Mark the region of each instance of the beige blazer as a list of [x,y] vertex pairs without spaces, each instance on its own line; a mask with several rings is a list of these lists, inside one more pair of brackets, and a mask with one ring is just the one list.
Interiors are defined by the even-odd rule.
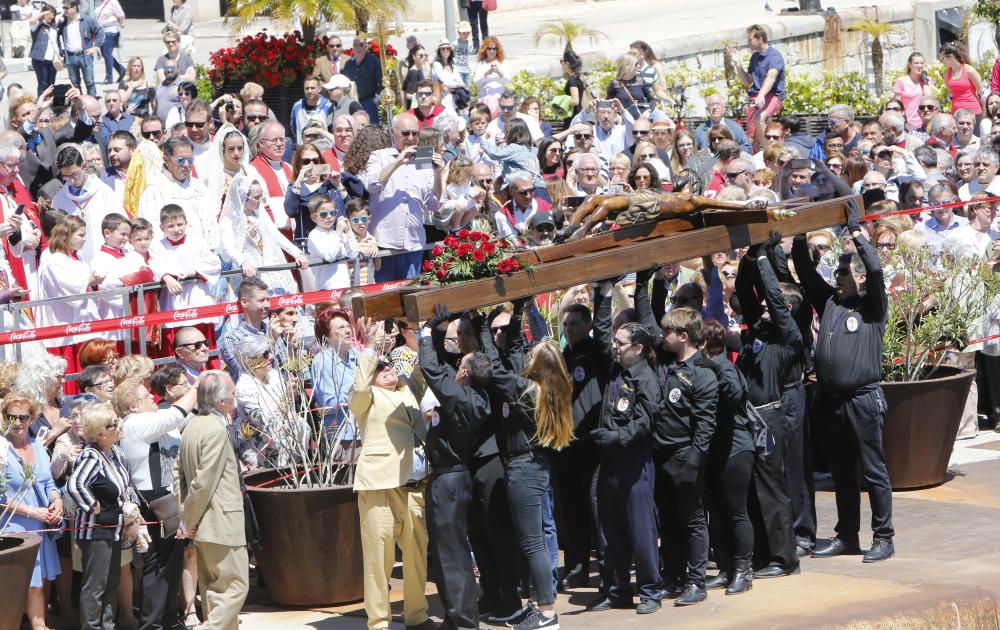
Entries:
[[366,351],[360,356],[349,406],[358,423],[362,444],[354,481],[354,491],[391,489],[405,486],[411,472],[415,433],[419,436],[426,436],[425,426],[418,402],[425,392],[425,385],[419,368],[415,368],[408,382],[401,377],[395,391],[371,386],[378,360],[373,353]]
[[183,431],[178,460],[174,470],[174,489],[181,507],[181,520],[188,530],[196,529],[194,541],[231,546],[242,546],[246,545],[244,514],[240,483],[240,469],[222,417],[214,414],[194,416]]

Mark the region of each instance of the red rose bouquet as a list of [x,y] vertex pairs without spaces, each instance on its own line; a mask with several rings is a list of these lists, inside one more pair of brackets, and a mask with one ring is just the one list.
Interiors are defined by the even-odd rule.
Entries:
[[302,81],[312,72],[316,58],[325,53],[326,36],[313,42],[306,42],[299,31],[276,36],[263,32],[242,38],[233,47],[220,49],[210,53],[210,63],[209,78],[215,87],[220,87],[226,80],[241,80],[258,82],[266,88],[301,86]]
[[422,275],[417,279],[423,285],[448,283],[483,278],[512,273],[524,268],[520,262],[509,253],[513,245],[505,239],[496,239],[483,232],[461,230],[457,234],[448,236],[431,250],[431,258],[423,262]]

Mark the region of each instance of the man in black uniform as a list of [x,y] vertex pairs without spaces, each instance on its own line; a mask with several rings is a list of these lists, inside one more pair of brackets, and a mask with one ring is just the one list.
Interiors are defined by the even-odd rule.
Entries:
[[457,371],[439,358],[431,336],[433,328],[449,319],[447,310],[439,304],[436,316],[426,323],[419,343],[418,362],[426,383],[439,401],[437,414],[427,431],[426,448],[431,474],[425,494],[429,549],[436,572],[436,583],[445,611],[444,628],[479,628],[479,617],[477,605],[478,592],[467,542],[469,509],[472,498],[472,474],[470,469],[476,446],[476,435],[489,415],[490,410],[485,388],[490,379],[492,367],[490,361],[484,354],[477,352],[464,355]]
[[563,546],[565,573],[559,584],[560,590],[588,584],[592,535],[597,526],[596,483],[599,451],[590,438],[590,431],[598,426],[605,391],[609,382],[612,363],[612,300],[603,298],[595,291],[593,319],[589,309],[581,304],[571,304],[562,312],[562,329],[567,343],[563,355],[573,386],[573,399],[574,439],[569,446],[556,454],[556,467],[559,501],[563,522],[571,525],[558,533]]
[[859,463],[867,485],[872,512],[873,545],[864,556],[864,562],[877,562],[894,556],[891,489],[882,446],[882,426],[886,403],[880,386],[883,337],[888,315],[888,305],[881,265],[875,249],[861,233],[860,213],[852,200],[849,205],[847,227],[858,253],[842,255],[835,273],[835,287],[831,288],[816,271],[808,254],[808,247],[804,235],[797,236],[793,244],[793,260],[807,295],[818,311],[820,324],[815,356],[818,393],[814,408],[827,460],[834,480],[838,513],[837,534],[826,547],[813,552],[813,558],[860,553],[860,491],[856,471]]
[[676,357],[672,364],[660,367],[658,379],[661,391],[661,405],[653,426],[654,458],[656,465],[656,504],[660,517],[661,552],[668,592],[675,595],[682,583],[684,588],[674,605],[680,606],[696,604],[706,599],[705,580],[709,547],[707,521],[703,504],[707,455],[715,430],[718,399],[718,382],[713,369],[705,365],[708,361],[698,349],[701,339],[702,318],[695,309],[682,307],[667,312],[661,319],[663,346]]
[[[774,447],[771,454],[755,461],[750,507],[757,542],[754,556],[755,578],[779,577],[800,572],[793,528],[793,512],[785,471],[788,425],[781,401],[784,387],[800,364],[803,348],[801,333],[791,314],[801,299],[796,287],[779,285],[766,251],[779,246],[781,236],[774,233],[764,249],[758,245],[752,246],[741,262],[737,273],[736,290],[748,330],[737,364],[747,381],[749,401],[758,411],[774,437]],[[761,296],[767,307],[767,314],[761,307]]]
[[[605,543],[606,584],[603,595],[588,606],[591,611],[632,607],[630,568],[634,553],[636,570],[636,583],[640,602],[635,611],[639,614],[653,613],[661,608],[662,587],[657,550],[657,531],[653,500],[655,475],[649,439],[653,415],[659,406],[659,384],[649,360],[653,347],[653,339],[639,323],[627,323],[616,331],[611,343],[615,365],[612,381],[607,388],[598,427],[590,431],[591,440],[600,448],[601,458],[598,480],[598,516]],[[601,299],[610,301],[612,281],[603,281],[595,291]]]

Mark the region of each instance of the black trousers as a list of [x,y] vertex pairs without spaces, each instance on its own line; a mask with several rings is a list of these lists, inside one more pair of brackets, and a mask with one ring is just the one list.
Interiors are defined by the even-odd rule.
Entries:
[[754,532],[748,512],[748,495],[756,453],[749,451],[742,451],[726,458],[710,459],[706,474],[706,494],[709,504],[709,529],[711,545],[715,553],[716,563],[722,571],[732,572],[734,558],[750,560],[754,545]]
[[975,356],[976,360],[977,382],[979,395],[978,400],[978,412],[986,415],[993,426],[997,426],[1000,419],[1000,356],[994,356],[988,355],[983,352],[976,352]]
[[755,533],[754,569],[761,568],[773,563],[790,570],[798,566],[793,528],[793,513],[785,472],[785,453],[788,440],[784,408],[779,407],[761,412],[761,416],[773,434],[775,444],[772,454],[765,459],[756,458],[755,463],[750,505],[750,513]]
[[656,472],[655,493],[656,505],[660,518],[661,559],[664,569],[664,580],[677,585],[692,584],[703,587],[709,552],[709,539],[707,521],[703,503],[706,462],[695,462],[691,459],[694,451],[692,446],[673,449],[660,449],[655,452]]
[[472,501],[469,517],[469,537],[478,565],[483,601],[493,608],[480,612],[505,611],[519,608],[521,604],[517,591],[517,557],[520,552],[514,535],[505,489],[503,465],[498,453],[490,457],[477,461],[473,471],[472,488]]
[[471,553],[467,540],[469,510],[472,499],[472,475],[469,470],[431,474],[425,493],[425,504],[430,553],[435,575],[435,580],[445,613],[445,618],[441,628],[449,630],[459,628],[478,628],[478,589],[476,584]]
[[[160,525],[149,525],[148,530],[152,541],[147,552],[140,555],[142,562],[142,597],[140,607],[140,630],[170,630],[176,625],[178,608],[177,597],[182,572],[184,541],[172,537],[162,537]],[[155,515],[140,502],[140,512],[147,522],[157,521]],[[143,497],[149,502],[161,495],[154,493],[143,493]]]
[[557,498],[561,512],[563,528],[558,531],[558,538],[563,547],[565,574],[578,573],[589,575],[591,551],[597,527],[597,512],[596,485],[598,464],[600,456],[598,449],[588,440],[573,441],[570,446],[556,453],[555,461],[558,487]]
[[837,537],[849,544],[859,543],[860,525],[860,488],[857,476],[857,469],[859,464],[867,486],[872,513],[871,524],[875,538],[890,539],[895,535],[892,523],[892,493],[882,445],[882,428],[886,406],[884,395],[880,387],[876,385],[853,395],[838,396],[822,393],[817,395],[814,410],[817,417],[827,461],[834,481],[838,514]]
[[812,473],[812,459],[808,426],[806,418],[807,408],[805,386],[800,383],[793,387],[785,389],[781,398],[786,424],[785,473],[793,514],[793,530],[797,543],[810,548],[815,544],[816,534],[815,491]]
[[651,456],[648,452],[602,458],[597,483],[599,516],[602,533],[606,543],[604,560],[606,569],[605,592],[612,599],[622,601],[632,599],[630,572],[633,555],[635,559],[636,589],[640,598],[660,600],[663,581],[660,574],[656,540],[657,536],[656,518],[653,504],[655,471]]
[[483,7],[483,1],[471,0],[468,4],[468,12],[469,20],[472,31],[472,37],[474,48],[478,49],[482,40],[489,36],[488,13]]

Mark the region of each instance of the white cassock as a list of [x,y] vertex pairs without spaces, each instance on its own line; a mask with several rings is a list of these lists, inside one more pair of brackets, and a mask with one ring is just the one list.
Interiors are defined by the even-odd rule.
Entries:
[[52,206],[84,220],[86,227],[86,238],[83,248],[77,253],[84,262],[90,262],[103,243],[101,224],[108,214],[117,213],[127,217],[121,200],[104,182],[90,174],[81,190],[69,184],[65,185],[55,196],[52,201]]
[[329,290],[351,287],[353,263],[342,259],[354,260],[358,257],[357,240],[353,232],[349,230],[342,234],[332,230],[316,227],[309,232],[308,243],[308,249],[312,262],[329,262],[337,260],[343,261],[309,268],[313,271],[315,290]]
[[163,234],[160,228],[160,212],[166,204],[176,204],[184,210],[187,221],[187,236],[196,237],[206,244],[211,251],[216,251],[218,244],[217,222],[219,211],[216,202],[212,200],[205,185],[193,177],[182,183],[175,180],[164,171],[148,185],[139,200],[138,215],[153,224],[154,241],[162,239]]
[[[98,287],[99,290],[113,289],[136,284],[131,281],[126,282],[128,277],[138,273],[144,268],[148,269],[148,265],[140,254],[132,250],[118,250],[105,245],[94,255],[90,263],[91,272],[105,277]],[[98,299],[99,319],[121,318],[126,316],[127,295],[123,293],[119,296]],[[110,338],[125,340],[127,331],[121,330],[106,334]],[[150,271],[149,276],[149,281],[154,280]],[[131,313],[132,317],[138,313]]]
[[[150,265],[155,279],[159,281],[166,276],[178,277],[193,272],[198,275],[199,281],[182,281],[182,291],[176,295],[171,294],[166,288],[161,289],[160,298],[160,311],[182,310],[190,308],[213,305],[217,301],[212,297],[211,289],[218,282],[221,271],[221,263],[219,257],[213,253],[201,239],[188,233],[179,243],[172,243],[165,237],[153,242],[150,248]],[[203,323],[219,324],[221,317],[215,317],[186,321],[175,321],[162,324],[166,329]]]
[[193,150],[192,154],[193,162],[193,174],[201,181],[207,184],[206,180],[206,176],[211,170],[210,164],[213,160],[213,143],[210,141],[203,144],[193,144]]
[[[39,269],[39,283],[37,300],[81,294],[88,292],[91,273],[87,262],[60,252],[46,251],[42,254]],[[90,298],[71,302],[64,302],[40,306],[35,309],[36,321],[38,327],[85,323],[98,319],[97,301]],[[100,336],[96,333],[42,340],[43,345],[50,348],[67,346]]]
[[124,203],[125,183],[125,173],[120,173],[115,169],[110,167],[101,172],[100,180],[112,190],[118,198],[120,202]]

